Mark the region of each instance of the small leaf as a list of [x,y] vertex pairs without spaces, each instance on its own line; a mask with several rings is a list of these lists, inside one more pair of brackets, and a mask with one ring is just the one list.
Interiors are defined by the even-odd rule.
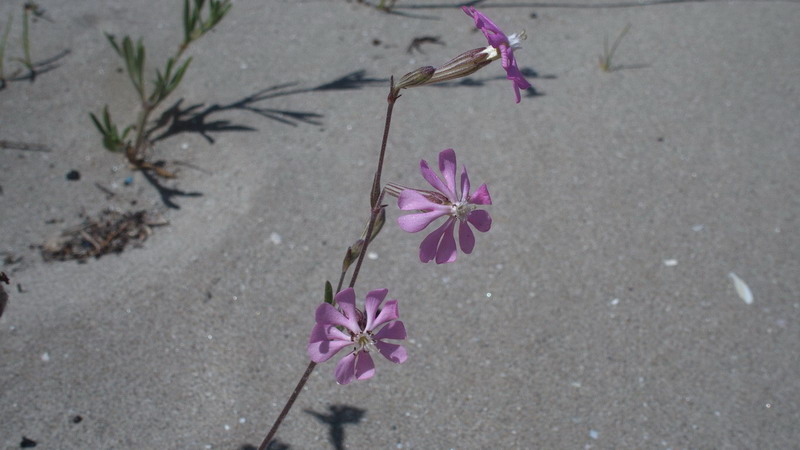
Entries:
[[169,83],[170,87],[170,92],[176,88],[182,80],[184,74],[192,60],[191,56],[176,72],[175,75]]
[[104,33],[107,38],[111,46],[112,46],[119,56],[124,58],[123,52],[117,43],[115,39],[115,36],[109,33]]
[[184,42],[188,42],[191,31],[190,12],[190,7],[189,0],[184,0],[183,16],[184,36]]
[[102,135],[105,135],[106,133],[103,127],[97,118],[93,113],[90,113],[90,117],[94,124],[98,130]]
[[740,298],[748,305],[751,305],[753,302],[753,295],[748,285],[740,278],[735,274],[735,273],[731,272],[727,275],[733,280],[735,289]]
[[326,281],[325,288],[324,298],[324,302],[332,305],[333,303],[333,293],[332,286],[330,282],[331,281]]
[[385,223],[386,219],[386,214],[385,207],[381,205],[381,210],[376,218],[371,235],[369,241],[372,242],[382,229]]
[[345,257],[342,264],[342,271],[343,273],[347,271],[352,263],[358,259],[360,255],[363,248],[364,243],[364,239],[358,239],[354,244],[349,247],[346,251]]

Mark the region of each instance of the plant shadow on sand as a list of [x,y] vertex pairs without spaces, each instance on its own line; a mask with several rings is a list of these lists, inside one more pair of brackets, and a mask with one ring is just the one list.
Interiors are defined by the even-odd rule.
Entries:
[[[179,99],[159,117],[148,133],[148,137],[157,134],[149,140],[154,143],[182,133],[198,133],[212,146],[216,141],[214,134],[228,132],[242,132],[259,131],[254,127],[233,122],[216,116],[229,111],[247,111],[282,124],[296,127],[300,125],[321,125],[324,116],[318,112],[288,110],[264,107],[261,103],[274,98],[304,93],[353,90],[375,85],[386,86],[389,82],[389,78],[372,78],[363,70],[352,72],[326,83],[310,88],[297,88],[295,83],[280,84],[260,90],[230,103],[207,105],[200,103],[182,107],[184,99]],[[96,239],[87,238],[86,229],[90,224],[107,222],[98,218],[64,231],[57,244],[46,242],[43,247],[50,246],[44,254],[47,260],[76,260],[83,261],[91,257],[99,257],[107,253],[121,253],[130,242],[140,244],[150,233],[150,223],[144,223],[146,232],[129,236],[131,224],[124,220],[105,224],[106,230]],[[203,193],[166,186],[163,180],[149,169],[143,169],[142,173],[146,181],[156,189],[164,205],[171,209],[181,209],[174,199],[182,197],[201,197]],[[480,87],[491,81],[504,80],[503,75],[485,78],[466,78],[457,82],[442,83],[434,86],[443,89],[468,86]],[[331,417],[309,412],[322,421],[322,417],[341,418],[352,412],[345,407],[331,406]],[[530,68],[526,68],[521,71],[529,79],[552,79],[556,76],[548,75],[542,76]],[[342,431],[341,426],[330,421],[332,441]],[[527,90],[526,97],[534,97],[544,95],[532,87]],[[146,211],[126,213],[131,217],[140,217]],[[165,161],[155,161],[154,167],[163,167]]]
[[[238,100],[225,104],[214,104],[207,106],[203,102],[183,107],[184,99],[179,99],[158,118],[147,133],[148,139],[154,143],[182,133],[198,133],[209,143],[213,145],[216,141],[214,134],[228,132],[248,132],[259,131],[257,128],[218,117],[219,114],[231,111],[243,111],[250,112],[285,125],[296,126],[303,124],[312,125],[321,125],[324,116],[316,112],[279,109],[263,106],[262,102],[279,97],[312,92],[359,89],[366,86],[384,83],[388,81],[368,78],[363,70],[350,73],[327,83],[311,88],[295,88],[296,83],[285,83],[259,90]],[[181,209],[173,199],[177,197],[200,197],[203,193],[183,191],[177,188],[165,186],[160,178],[148,170],[143,170],[144,177],[158,192],[164,205],[172,209]],[[164,161],[156,161],[155,165],[163,167]]]
[[[329,442],[335,450],[342,450],[346,448],[345,443],[345,433],[344,426],[359,424],[365,415],[366,411],[362,409],[346,405],[328,405],[329,414],[326,414],[307,409],[304,412],[314,417],[319,421],[329,427]],[[290,445],[283,443],[277,439],[273,439],[267,447],[267,450],[287,450],[291,448]],[[244,444],[237,450],[256,450],[257,447],[251,444]]]
[[313,416],[321,422],[329,426],[329,441],[336,450],[343,450],[345,447],[344,442],[345,438],[344,425],[360,423],[366,411],[362,409],[346,405],[329,405],[328,409],[331,413],[325,414],[306,409],[304,412]]
[[[259,130],[249,125],[233,122],[218,115],[232,111],[246,111],[277,122],[281,124],[296,127],[300,125],[321,125],[324,115],[317,112],[280,109],[266,107],[261,103],[275,98],[304,93],[354,90],[370,86],[382,86],[389,83],[389,78],[375,78],[368,76],[366,70],[358,70],[317,86],[309,88],[297,88],[297,83],[285,83],[259,90],[238,100],[225,104],[213,104],[206,106],[203,102],[183,107],[184,98],[179,99],[161,114],[147,134],[149,140],[154,143],[182,133],[198,133],[210,144],[216,143],[215,134],[229,132],[254,132]],[[173,199],[179,197],[201,197],[202,192],[180,190],[176,187],[167,187],[159,177],[147,170],[142,170],[144,177],[158,192],[164,205],[172,209],[181,209]],[[471,87],[480,87],[490,81],[504,80],[503,75],[486,78],[465,78],[461,81],[437,84],[436,88]],[[521,73],[530,79],[554,79],[555,75],[542,75],[530,68],[524,68]],[[526,97],[534,97],[544,95],[532,86],[526,92]],[[156,161],[155,165],[160,167],[164,165],[165,161]]]
[[24,74],[20,74],[21,70],[14,71],[8,78],[0,80],[0,90],[5,89],[10,82],[26,81],[34,82],[37,76],[54,70],[60,66],[59,61],[71,53],[71,50],[67,49],[54,56],[37,62],[34,62],[28,72]]

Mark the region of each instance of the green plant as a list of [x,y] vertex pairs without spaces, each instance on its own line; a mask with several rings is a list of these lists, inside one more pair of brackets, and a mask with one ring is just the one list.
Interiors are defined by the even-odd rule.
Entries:
[[[163,70],[156,70],[156,76],[152,83],[152,90],[148,92],[145,80],[145,70],[146,50],[140,38],[135,42],[128,36],[124,36],[119,43],[114,35],[105,34],[112,47],[125,63],[126,71],[139,97],[141,105],[137,122],[128,126],[120,133],[116,124],[111,120],[107,105],[104,107],[102,121],[91,112],[90,116],[94,124],[103,137],[103,144],[106,149],[113,152],[124,152],[127,159],[134,168],[142,170],[151,170],[162,177],[174,177],[172,173],[147,162],[146,151],[150,144],[147,137],[147,126],[150,115],[180,84],[192,58],[181,59],[188,46],[216,26],[232,7],[230,0],[192,0],[184,0],[183,17],[184,38],[175,54],[167,60]],[[133,139],[128,139],[128,133],[132,130],[136,130]],[[203,12],[206,4],[208,11],[204,19]]]
[[34,68],[30,53],[29,26],[30,12],[37,9],[37,5],[32,2],[26,2],[23,7],[23,22],[22,38],[23,58],[18,59],[33,75],[34,71]]
[[620,33],[610,48],[608,46],[608,36],[606,35],[604,39],[604,52],[599,58],[599,66],[603,72],[611,72],[617,69],[612,63],[612,59],[620,42],[630,29],[632,25],[627,24]]
[[4,58],[5,48],[8,36],[10,32],[12,24],[13,16],[10,14],[3,33],[2,38],[0,38],[0,89],[4,87],[6,83],[6,80],[4,70]]

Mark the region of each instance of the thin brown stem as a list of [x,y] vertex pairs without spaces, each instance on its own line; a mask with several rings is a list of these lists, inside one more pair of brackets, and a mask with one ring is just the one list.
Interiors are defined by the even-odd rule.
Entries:
[[358,259],[350,282],[349,287],[354,287],[358,275],[369,245],[371,241],[370,237],[373,231],[376,219],[380,211],[383,207],[382,202],[384,195],[384,191],[382,191],[378,197],[378,203],[372,210],[367,229],[367,238],[365,239],[363,247]]
[[280,414],[278,418],[257,450],[265,450],[274,437],[279,427],[293,405],[303,387],[304,387],[316,365],[316,363],[312,361],[308,366],[289,399]]
[[[384,191],[380,189],[380,180],[391,121],[392,112],[394,104],[399,97],[399,90],[395,89],[392,77],[389,95],[387,99],[388,103],[386,120],[377,169],[374,177],[371,195],[371,212],[366,234],[364,245],[358,259],[349,287],[354,286],[370,241],[377,217],[383,207],[381,203],[384,196]],[[315,367],[316,363],[312,361],[307,368],[271,429],[259,447],[259,450],[265,450],[273,439],[280,425],[292,407]],[[336,291],[337,293],[341,288],[346,272],[345,270],[341,275]]]
[[377,199],[380,194],[380,181],[388,139],[392,116],[393,108],[396,101],[400,96],[399,91],[395,89],[392,76],[389,96],[387,99],[388,103],[384,130],[379,157],[377,169],[374,176],[371,192],[371,207],[374,208],[378,202]]

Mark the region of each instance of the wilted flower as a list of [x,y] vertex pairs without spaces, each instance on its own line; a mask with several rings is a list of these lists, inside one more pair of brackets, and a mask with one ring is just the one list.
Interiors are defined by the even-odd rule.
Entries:
[[343,348],[352,347],[351,351],[336,364],[335,375],[338,384],[347,384],[354,380],[364,380],[373,377],[375,373],[375,367],[370,353],[380,353],[387,359],[395,363],[403,363],[407,358],[407,352],[403,346],[382,341],[386,339],[401,340],[407,338],[403,322],[396,320],[399,316],[397,304],[397,300],[390,300],[380,309],[381,304],[388,293],[387,289],[372,290],[368,293],[365,300],[365,311],[358,310],[355,305],[355,293],[353,288],[347,288],[336,294],[334,300],[339,309],[327,303],[320,304],[316,311],[316,324],[312,330],[307,349],[308,355],[312,361],[320,363],[328,360]]
[[489,53],[489,60],[501,59],[501,63],[507,74],[507,79],[511,80],[515,89],[516,103],[520,103],[520,89],[527,89],[532,86],[525,80],[517,65],[513,52],[515,50],[521,48],[521,41],[527,38],[525,32],[517,33],[507,36],[487,17],[473,7],[462,6],[462,10],[474,20],[476,27],[482,31],[490,45],[485,51]]
[[487,211],[477,209],[477,205],[491,205],[491,199],[486,184],[481,185],[474,193],[470,195],[470,183],[466,168],[463,167],[461,177],[461,196],[456,194],[456,156],[453,149],[446,149],[439,153],[439,169],[445,179],[443,180],[430,168],[425,160],[420,161],[421,174],[438,192],[390,186],[389,193],[397,196],[400,209],[405,211],[414,210],[421,211],[400,217],[398,222],[402,230],[409,232],[417,232],[422,230],[439,217],[448,216],[447,220],[423,240],[420,246],[420,261],[427,263],[435,258],[437,264],[452,262],[456,260],[457,251],[454,233],[456,221],[459,225],[458,234],[460,248],[465,253],[470,254],[474,247],[475,240],[470,224],[483,233],[490,229],[492,221],[491,217]]

